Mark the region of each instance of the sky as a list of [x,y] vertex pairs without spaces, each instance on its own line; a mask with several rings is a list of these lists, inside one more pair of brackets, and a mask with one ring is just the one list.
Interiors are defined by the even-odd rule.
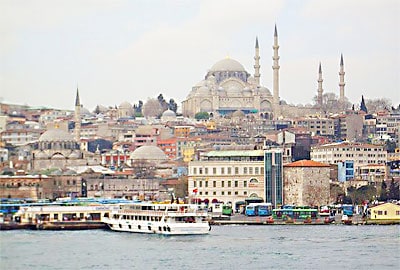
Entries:
[[126,101],[133,104],[156,97],[161,93],[167,101],[174,99],[180,106],[196,83],[202,80],[210,68],[219,60],[229,57],[240,62],[250,74],[254,74],[254,50],[256,36],[259,40],[261,72],[261,84],[272,91],[272,48],[275,23],[278,31],[280,63],[280,98],[290,104],[313,104],[313,98],[317,93],[318,65],[322,64],[324,93],[329,92],[339,95],[339,73],[340,55],[343,54],[345,74],[345,94],[351,103],[360,104],[362,94],[366,99],[387,98],[395,105],[400,104],[400,0],[325,0],[281,1],[247,0],[79,0],[0,0],[0,102],[73,110],[77,86],[84,107],[92,111],[97,105],[114,106]]

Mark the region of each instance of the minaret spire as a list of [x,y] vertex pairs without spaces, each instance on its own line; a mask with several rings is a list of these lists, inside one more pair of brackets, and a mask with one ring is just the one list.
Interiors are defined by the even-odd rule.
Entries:
[[78,142],[80,141],[81,123],[81,106],[80,102],[78,86],[77,87],[75,103],[75,113],[74,117],[75,123],[75,138],[76,142]]
[[323,97],[323,93],[322,82],[323,84],[322,72],[321,61],[319,64],[319,72],[318,83],[318,87],[317,94],[318,92],[317,99],[317,105],[321,108],[322,106],[322,102],[323,100],[322,95]]
[[256,81],[257,85],[260,85],[260,65],[259,61],[260,59],[259,50],[258,37],[256,37],[255,52],[254,60],[255,60],[254,68],[255,70],[254,77]]
[[273,101],[274,119],[278,118],[280,114],[279,99],[279,67],[280,69],[279,62],[279,57],[280,59],[278,52],[279,47],[278,42],[278,37],[276,24],[275,23],[273,53],[274,51],[273,58],[273,67],[272,65],[273,73]]
[[340,66],[339,77],[340,80],[339,83],[340,94],[339,99],[340,102],[344,102],[345,100],[345,95],[344,86],[345,88],[344,76],[345,74],[344,69],[343,54],[341,54]]

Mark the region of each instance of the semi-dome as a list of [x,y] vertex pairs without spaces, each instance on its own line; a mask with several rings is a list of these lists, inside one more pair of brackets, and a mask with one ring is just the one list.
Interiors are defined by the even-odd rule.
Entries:
[[221,60],[216,63],[211,67],[210,71],[245,71],[244,67],[237,61],[233,59],[229,58],[224,58],[226,59]]
[[143,159],[147,160],[160,161],[167,160],[167,157],[165,153],[159,148],[155,146],[147,145],[138,148],[131,154],[130,158],[133,160],[139,160]]
[[74,139],[72,135],[65,131],[66,130],[55,128],[57,129],[52,129],[48,130],[42,134],[39,138],[39,141],[44,142],[44,141],[48,142],[57,141],[74,141]]

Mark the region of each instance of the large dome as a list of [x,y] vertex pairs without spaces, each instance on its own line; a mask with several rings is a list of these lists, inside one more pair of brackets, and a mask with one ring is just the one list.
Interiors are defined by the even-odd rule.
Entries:
[[144,159],[147,160],[160,161],[167,160],[167,157],[165,153],[159,148],[155,146],[146,145],[138,148],[130,155],[131,159],[136,160]]
[[48,130],[42,134],[39,138],[39,141],[44,141],[48,142],[57,141],[74,141],[74,139],[72,135],[62,129],[61,129],[55,128],[57,129],[52,129]]
[[211,67],[210,71],[245,71],[244,67],[237,61],[230,58],[226,58],[222,60],[221,60],[216,63]]

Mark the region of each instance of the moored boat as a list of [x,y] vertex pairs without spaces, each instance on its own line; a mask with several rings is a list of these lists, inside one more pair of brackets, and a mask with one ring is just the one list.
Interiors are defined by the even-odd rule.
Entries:
[[118,231],[141,233],[161,234],[166,235],[188,235],[207,234],[211,228],[208,219],[207,211],[198,209],[198,205],[188,204],[163,204],[141,203],[134,203],[136,204],[125,205],[121,205],[117,211],[112,211],[109,218],[104,218],[104,222],[108,225],[111,230]]

